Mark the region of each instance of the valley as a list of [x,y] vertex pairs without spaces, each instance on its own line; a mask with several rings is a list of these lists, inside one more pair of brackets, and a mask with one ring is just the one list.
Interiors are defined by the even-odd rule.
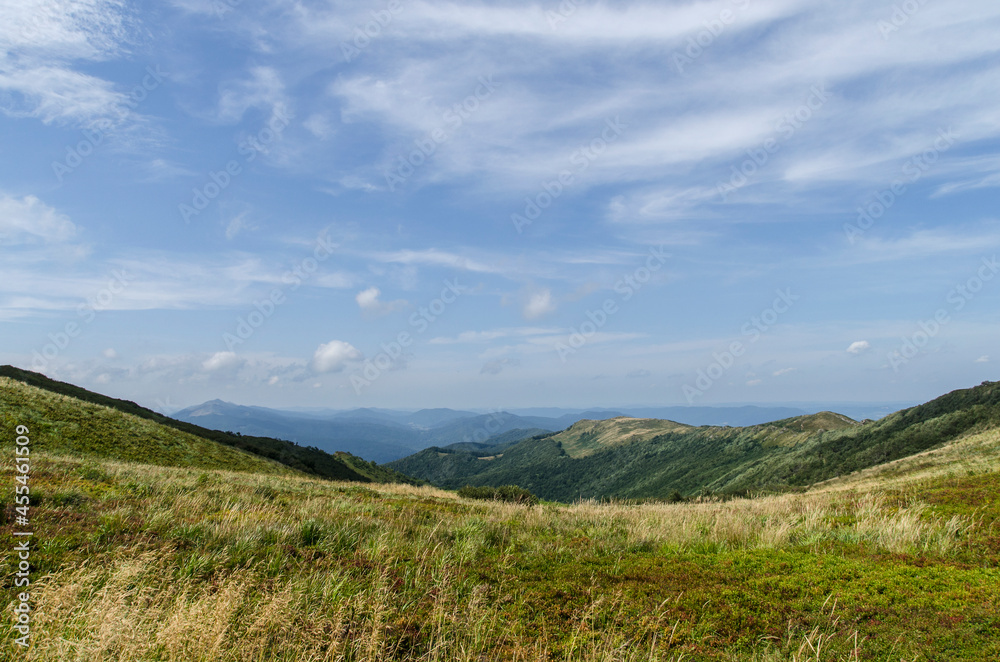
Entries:
[[[519,439],[517,433],[418,453],[500,467],[521,456],[524,482],[545,486],[537,474],[552,463],[583,463],[595,473],[586,485],[619,489],[629,470],[636,476],[633,496],[544,500],[537,505],[469,499],[343,453],[314,466],[356,471],[349,480],[310,473],[292,457],[266,458],[264,437],[240,449],[238,439],[184,423],[173,426],[151,420],[159,415],[87,392],[36,376],[0,376],[0,420],[5,431],[26,425],[32,438],[32,647],[18,659],[150,661],[489,660],[619,662],[699,660],[769,662],[942,659],[975,662],[1000,656],[1000,481],[1000,427],[997,384],[962,390],[878,421],[862,423],[829,412],[745,428],[697,427],[655,419],[582,420],[563,431]],[[695,475],[718,487],[767,486],[769,494],[701,493]],[[15,556],[4,556],[5,602],[14,601]],[[686,475],[692,488],[674,503],[651,493],[679,489]],[[687,473],[672,469],[659,455],[690,458]],[[7,536],[17,528],[9,505],[0,522]],[[3,478],[8,495],[14,480],[8,464]],[[483,483],[509,474],[475,473]],[[10,609],[2,629],[14,637]],[[15,659],[8,645],[0,659]]]

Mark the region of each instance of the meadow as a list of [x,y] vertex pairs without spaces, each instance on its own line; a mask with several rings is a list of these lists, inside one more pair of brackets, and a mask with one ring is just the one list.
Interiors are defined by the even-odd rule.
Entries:
[[[1000,537],[996,529],[1000,432],[983,432],[926,454],[829,482],[802,493],[744,499],[638,504],[588,502],[530,505],[471,500],[428,486],[343,483],[301,476],[155,466],[42,451],[33,456],[32,488],[35,547],[32,558],[33,644],[26,653],[11,645],[14,555],[5,555],[2,659],[43,661],[177,661],[462,660],[694,661],[1000,660]],[[9,541],[12,529],[10,506],[0,522]],[[4,467],[4,494],[12,491],[13,471]]]

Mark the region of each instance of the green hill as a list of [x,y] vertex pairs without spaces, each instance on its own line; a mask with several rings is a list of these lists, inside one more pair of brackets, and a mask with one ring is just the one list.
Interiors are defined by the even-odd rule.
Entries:
[[367,482],[416,482],[406,476],[345,453],[329,454],[315,448],[298,446],[288,441],[226,433],[175,420],[139,406],[134,402],[115,399],[35,373],[8,366],[0,366],[0,420],[9,427],[19,424],[29,425],[36,448],[57,454],[100,457],[168,466],[183,466],[269,473],[300,472],[328,479]]
[[920,453],[971,434],[1000,427],[1000,384],[988,382],[975,388],[956,391],[928,403],[891,415],[877,422],[862,424],[830,411],[747,427],[690,427],[668,421],[621,418],[604,421],[582,421],[560,433],[533,437],[505,449],[502,455],[447,449],[430,449],[387,465],[393,468],[444,487],[517,484],[548,500],[567,501],[583,498],[665,499],[676,491],[688,497],[702,493],[741,494],[754,491],[787,491]]
[[666,433],[687,431],[693,429],[689,426],[669,421],[654,419],[642,419],[626,417],[595,421],[589,420],[579,421],[566,430],[552,437],[567,455],[573,458],[586,457],[613,447],[649,440]]

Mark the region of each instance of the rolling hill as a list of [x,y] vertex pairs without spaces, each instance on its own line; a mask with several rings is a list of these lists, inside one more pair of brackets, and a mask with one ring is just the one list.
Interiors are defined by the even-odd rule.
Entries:
[[569,501],[581,498],[667,499],[675,490],[686,497],[703,493],[742,494],[752,491],[781,491],[798,488],[920,453],[974,433],[1000,427],[1000,383],[986,382],[978,387],[952,392],[933,401],[863,424],[833,412],[793,417],[766,424],[745,427],[687,426],[670,421],[622,418],[600,421],[582,421],[559,433],[538,435],[506,447],[501,454],[490,448],[434,447],[387,465],[393,468],[450,489],[468,485],[519,485],[548,500]]
[[329,454],[316,448],[302,447],[288,441],[220,432],[169,418],[131,402],[108,397],[28,371],[0,365],[0,416],[9,429],[18,424],[28,425],[33,432],[33,442],[39,450],[70,456],[98,457],[153,464],[269,473],[294,472],[330,479],[366,482],[414,482],[407,477],[346,453]]

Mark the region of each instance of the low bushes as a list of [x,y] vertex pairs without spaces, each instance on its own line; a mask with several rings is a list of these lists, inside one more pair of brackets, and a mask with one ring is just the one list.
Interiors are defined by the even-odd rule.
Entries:
[[531,506],[539,504],[539,499],[527,489],[512,485],[506,485],[498,487],[483,486],[477,487],[467,485],[457,491],[460,497],[473,499],[508,502]]

